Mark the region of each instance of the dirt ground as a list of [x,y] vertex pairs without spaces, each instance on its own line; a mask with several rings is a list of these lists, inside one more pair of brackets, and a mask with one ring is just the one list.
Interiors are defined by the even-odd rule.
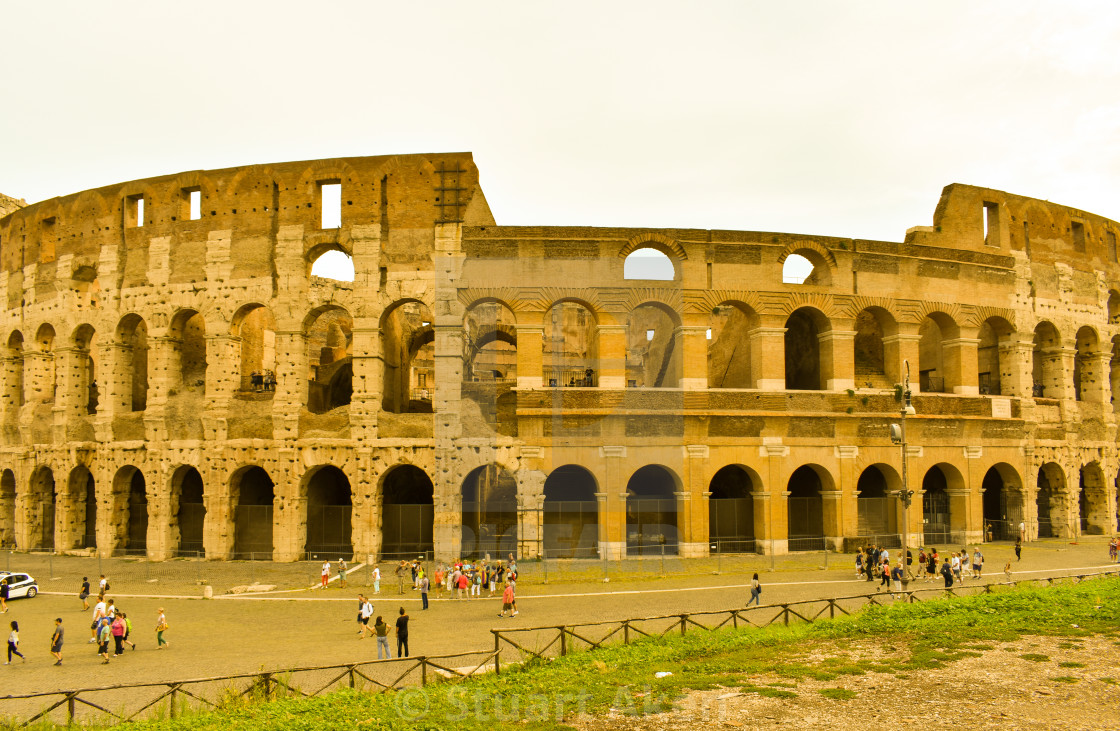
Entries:
[[[582,731],[660,731],[669,729],[782,727],[824,729],[880,728],[884,729],[943,728],[995,729],[1120,729],[1120,643],[1106,637],[1065,638],[1025,637],[937,669],[911,673],[906,676],[878,673],[842,677],[826,682],[757,676],[750,681],[757,686],[771,686],[797,694],[792,698],[772,698],[732,688],[691,693],[670,712],[642,716],[642,699],[603,718],[584,717],[572,724]],[[881,655],[881,647],[849,645],[836,650],[859,659]],[[821,690],[844,689],[856,695],[840,701],[821,694]],[[1022,655],[1038,656],[1032,661]]]
[[[14,600],[1,621],[18,620],[27,661],[0,668],[0,695],[153,681],[177,680],[314,665],[338,664],[376,659],[376,641],[356,638],[357,593],[365,586],[280,593],[201,599],[201,587],[185,581],[166,587],[163,582],[113,580],[111,595],[132,620],[137,648],[103,666],[88,641],[92,611],[83,611],[64,560],[55,558],[57,578],[37,576],[43,591],[38,598]],[[392,624],[402,606],[411,617],[410,648],[412,656],[493,649],[492,627],[549,625],[742,607],[751,571],[758,570],[765,586],[763,604],[866,593],[874,585],[855,580],[849,561],[834,562],[828,571],[819,569],[815,558],[804,559],[805,565],[771,573],[765,571],[766,557],[754,557],[751,564],[716,575],[705,564],[692,573],[662,578],[621,577],[606,584],[600,578],[582,582],[545,584],[531,571],[524,571],[518,585],[520,617],[498,619],[499,598],[464,601],[433,598],[430,609],[423,611],[416,591],[398,597],[394,583],[383,582],[381,595],[373,596],[374,610]],[[1014,567],[1020,578],[1065,572],[1083,572],[1106,566],[1107,546],[1102,542],[1073,545],[1058,542],[1030,543],[1022,561]],[[63,666],[53,667],[48,648],[54,617],[62,617],[67,631]],[[158,608],[167,609],[169,648],[156,652],[154,626]],[[984,547],[989,567],[1001,566],[1011,556],[1012,546],[995,544]],[[15,712],[10,702],[0,702],[0,716]],[[1082,692],[1079,686],[1056,689],[1054,694]],[[1002,581],[1002,572],[987,572]],[[921,708],[916,702],[905,707]]]

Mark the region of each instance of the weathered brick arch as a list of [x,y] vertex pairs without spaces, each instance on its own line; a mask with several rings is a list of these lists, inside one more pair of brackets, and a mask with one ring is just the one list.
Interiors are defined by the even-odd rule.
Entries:
[[802,255],[806,252],[811,252],[809,258],[811,262],[815,257],[820,261],[813,261],[814,265],[823,262],[832,270],[836,270],[838,265],[833,252],[818,242],[805,240],[793,242],[787,245],[777,259],[777,264],[782,265],[789,256],[795,254]]
[[687,252],[679,242],[663,234],[652,232],[646,232],[637,235],[628,240],[626,244],[619,250],[618,255],[619,259],[626,259],[630,254],[639,249],[646,248],[656,249],[674,261],[674,267],[677,268],[677,263],[688,259]]

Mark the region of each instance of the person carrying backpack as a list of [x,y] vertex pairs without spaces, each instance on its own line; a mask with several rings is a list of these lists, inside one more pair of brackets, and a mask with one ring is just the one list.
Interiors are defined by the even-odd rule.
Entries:
[[953,573],[947,556],[940,568],[940,572],[944,579],[944,585],[946,589],[951,588],[953,584]]
[[751,583],[750,594],[752,595],[748,601],[747,606],[749,607],[752,602],[758,607],[760,604],[760,597],[762,590],[762,586],[759,580],[758,574],[754,573]]

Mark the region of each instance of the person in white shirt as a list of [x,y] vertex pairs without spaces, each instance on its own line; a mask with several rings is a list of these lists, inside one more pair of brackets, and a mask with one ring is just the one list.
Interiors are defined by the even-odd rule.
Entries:
[[328,583],[331,569],[331,565],[329,561],[323,563],[321,571],[321,588],[325,589],[328,587]]
[[375,594],[380,594],[380,589],[381,573],[379,567],[375,566],[372,573],[372,576],[374,584]]
[[97,640],[97,632],[100,621],[102,617],[106,616],[106,603],[104,599],[100,599],[94,608],[93,617],[91,628],[91,638],[88,643],[95,643]]
[[361,637],[364,638],[366,632],[368,632],[372,635],[375,634],[369,626],[369,620],[373,613],[373,604],[368,599],[362,604],[361,615],[362,630]]

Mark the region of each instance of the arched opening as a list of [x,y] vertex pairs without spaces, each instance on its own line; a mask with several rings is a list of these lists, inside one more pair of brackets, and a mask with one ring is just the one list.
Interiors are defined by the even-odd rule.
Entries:
[[517,343],[516,320],[512,311],[502,303],[493,300],[473,304],[467,311],[465,317],[464,381],[479,382],[507,382],[516,383],[517,373]]
[[1016,510],[1016,495],[1012,493],[1011,486],[1007,485],[999,469],[992,467],[987,471],[982,482],[982,505],[985,541],[1011,540],[1019,535],[1018,528],[1020,510]]
[[901,482],[893,469],[885,465],[872,465],[863,470],[857,482],[857,525],[861,542],[868,542],[883,546],[901,545],[898,528],[897,509],[898,501],[890,494],[901,487]]
[[145,555],[147,546],[148,513],[147,508],[146,483],[143,473],[134,466],[125,466],[118,470],[113,480],[112,501],[113,544],[111,549],[115,555]]
[[713,309],[708,322],[708,388],[730,388],[747,389],[756,387],[755,377],[752,371],[752,354],[750,332],[759,325],[757,315],[744,305],[723,303]]
[[857,315],[855,322],[856,333],[853,342],[855,379],[857,384],[869,388],[891,388],[897,381],[897,366],[893,365],[894,358],[889,366],[884,341],[885,337],[897,335],[897,324],[888,311],[877,306],[861,310]]
[[[243,307],[235,314],[231,326],[231,334],[239,340],[240,350],[237,394],[237,398],[270,398],[275,394],[276,380],[276,321],[269,308],[254,303]],[[264,394],[261,396],[253,396],[249,394]]]
[[786,331],[784,337],[784,349],[786,388],[792,390],[819,390],[823,389],[820,338],[821,333],[828,329],[828,324],[822,313],[812,308],[803,307],[793,312],[786,321]]
[[928,470],[922,482],[923,497],[922,501],[924,542],[928,544],[949,544],[952,540],[951,516],[947,477],[939,466],[934,466]]
[[55,519],[57,502],[53,472],[49,467],[40,466],[33,471],[29,485],[29,497],[26,514],[28,527],[29,549],[55,550]]
[[678,479],[672,471],[660,465],[647,465],[637,470],[628,481],[626,507],[627,556],[652,555],[676,555],[678,551],[677,503],[675,494],[679,489]]
[[5,363],[3,400],[7,421],[5,425],[9,440],[18,440],[19,411],[24,404],[24,340],[22,334],[18,331],[13,331],[8,339]]
[[400,465],[390,469],[382,480],[382,533],[381,558],[386,559],[414,558],[419,555],[427,555],[434,550],[433,528],[434,524],[433,483],[423,470],[412,465]]
[[462,557],[482,558],[488,555],[502,559],[509,553],[517,554],[517,484],[511,473],[495,464],[490,464],[476,469],[469,473],[462,485]]
[[48,324],[42,324],[36,334],[35,344],[36,348],[33,382],[33,400],[37,403],[51,405],[55,404],[56,386],[56,370],[55,354],[53,348],[55,337],[54,328]]
[[382,388],[382,409],[394,413],[431,413],[434,390],[434,337],[433,318],[427,306],[419,302],[408,301],[392,306],[383,318],[381,330],[381,351],[384,368]]
[[676,314],[662,305],[642,304],[630,312],[628,319],[628,340],[626,359],[626,372],[627,386],[633,388],[678,388],[682,372],[682,349],[680,341],[679,320]]
[[63,549],[82,548],[96,548],[97,503],[94,478],[89,469],[83,465],[79,465],[71,470],[67,483],[66,499],[73,521],[66,543],[71,544],[62,546]]
[[0,548],[12,548],[16,547],[15,534],[16,486],[15,473],[10,469],[5,469],[0,475]]
[[352,537],[352,496],[350,483],[343,471],[333,466],[321,466],[313,471],[306,483],[307,509],[306,539],[305,550],[310,561],[335,556],[348,559],[353,556]]
[[1032,393],[1033,397],[1061,398],[1063,391],[1062,385],[1063,381],[1062,348],[1060,335],[1052,323],[1044,321],[1036,325],[1032,355],[1032,372],[1033,380]]
[[783,283],[790,284],[798,284],[813,283],[810,279],[814,272],[815,267],[809,259],[799,254],[792,254],[787,257],[783,263]]
[[823,501],[822,493],[824,486],[820,472],[814,466],[804,465],[793,472],[788,483],[789,496],[787,500],[788,516],[788,546],[790,551],[821,551],[825,549],[824,530]]
[[131,314],[123,317],[117,329],[117,351],[120,362],[120,372],[123,377],[119,385],[121,389],[118,406],[123,411],[139,412],[145,410],[148,390],[148,340],[146,323],[139,315]]
[[961,385],[955,382],[957,376],[951,367],[951,355],[947,351],[946,342],[959,337],[959,328],[953,320],[943,313],[935,312],[924,318],[919,327],[919,387],[921,392],[938,393],[952,393],[954,386]]
[[670,257],[658,249],[650,247],[638,248],[628,255],[624,262],[624,279],[672,281],[677,277],[674,264]]
[[1109,374],[1110,399],[1114,412],[1120,409],[1120,403],[1117,399],[1117,395],[1120,394],[1120,335],[1113,337]]
[[87,415],[96,414],[99,399],[98,387],[96,381],[96,366],[94,346],[95,329],[86,323],[76,329],[72,337],[72,343],[74,350],[73,358],[76,369],[76,380],[74,387],[79,395],[79,413]]
[[205,319],[198,311],[188,309],[179,311],[172,319],[167,336],[168,345],[169,369],[176,379],[171,388],[180,393],[189,392],[204,393],[207,364]]
[[761,488],[761,479],[753,471],[738,465],[728,465],[717,471],[710,482],[709,519],[709,538],[711,551],[721,553],[744,553],[756,551],[755,534],[754,493]]
[[543,548],[545,558],[592,558],[598,554],[598,504],[596,499],[597,483],[592,474],[586,469],[577,465],[566,465],[554,468],[544,483]]
[[598,385],[598,354],[597,323],[594,313],[582,304],[570,301],[562,301],[553,305],[545,316],[543,350],[543,383],[549,387],[593,387]]
[[1008,341],[1013,332],[1009,323],[1001,317],[990,317],[982,323],[979,333],[980,342],[977,348],[977,368],[979,393],[983,395],[1001,395],[1004,391],[1000,349]]
[[1094,461],[1081,467],[1078,502],[1079,508],[1079,526],[1081,535],[1100,535],[1110,532],[1111,524],[1104,474],[1100,464]]
[[204,555],[203,534],[205,519],[204,490],[202,478],[198,470],[192,466],[180,466],[172,476],[171,508],[174,519],[171,526],[173,545],[177,543],[177,555],[182,556],[200,556]]
[[318,312],[306,328],[309,366],[307,400],[307,409],[313,413],[321,414],[350,404],[352,393],[352,337],[353,321],[349,313],[341,307],[329,306]]
[[1073,382],[1075,399],[1079,401],[1085,400],[1090,401],[1097,400],[1094,386],[1101,381],[1102,375],[1098,372],[1100,360],[1097,354],[1099,341],[1096,331],[1092,328],[1087,326],[1079,329],[1075,337],[1076,353],[1074,364]]
[[237,470],[231,479],[231,501],[234,507],[234,529],[233,558],[248,560],[271,560],[273,556],[273,515],[275,494],[273,482],[266,471],[258,466],[248,466]]
[[355,278],[355,269],[352,258],[343,251],[331,249],[326,251],[314,259],[310,272],[311,276],[346,282],[353,282]]
[[1120,324],[1120,293],[1116,290],[1110,290],[1107,306],[1108,312],[1108,324]]

